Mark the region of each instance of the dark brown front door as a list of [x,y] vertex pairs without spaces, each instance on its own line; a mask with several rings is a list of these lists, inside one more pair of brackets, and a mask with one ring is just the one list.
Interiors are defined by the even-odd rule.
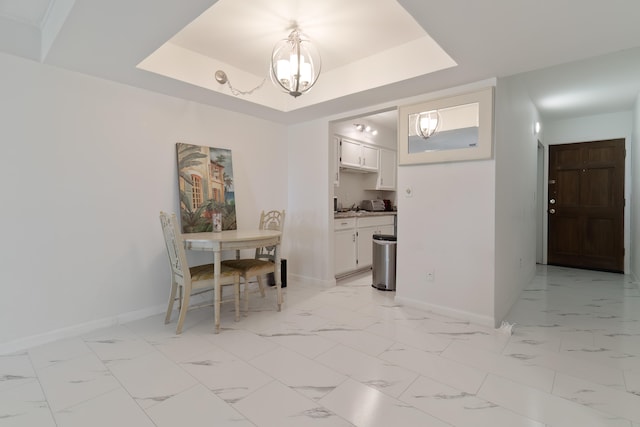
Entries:
[[599,141],[549,146],[548,225],[548,264],[588,269],[624,272],[624,161],[625,157],[624,138],[615,140]]

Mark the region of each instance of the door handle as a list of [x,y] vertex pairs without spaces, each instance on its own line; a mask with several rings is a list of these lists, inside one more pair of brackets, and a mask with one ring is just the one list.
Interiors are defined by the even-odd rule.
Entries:
[[551,214],[555,214],[556,210],[555,212],[555,208],[554,210],[553,208],[549,210],[550,215]]

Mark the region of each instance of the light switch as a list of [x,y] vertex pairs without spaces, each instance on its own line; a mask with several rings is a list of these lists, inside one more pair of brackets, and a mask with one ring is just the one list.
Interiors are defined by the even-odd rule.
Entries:
[[413,191],[411,187],[406,187],[405,192],[405,197],[408,198],[412,197],[413,193]]

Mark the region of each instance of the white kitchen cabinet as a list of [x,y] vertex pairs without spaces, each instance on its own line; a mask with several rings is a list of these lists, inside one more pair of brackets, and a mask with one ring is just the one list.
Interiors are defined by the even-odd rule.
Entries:
[[359,227],[357,231],[357,268],[363,268],[372,265],[372,252],[373,248],[372,239],[374,234],[379,234],[377,227]]
[[391,150],[381,149],[379,151],[379,158],[380,160],[378,176],[378,184],[376,189],[383,190],[396,190],[396,175],[397,171],[396,152]]
[[394,235],[394,215],[379,215],[354,218],[336,218],[334,222],[334,246],[335,275],[338,276],[358,270],[370,268],[372,264],[373,242],[373,235],[378,234],[383,234]]
[[340,167],[362,171],[377,172],[378,168],[378,161],[379,149],[353,140],[342,138],[340,141]]
[[360,168],[361,158],[361,144],[347,139],[340,139],[340,166],[343,167]]
[[385,215],[383,216],[375,216],[358,218],[356,223],[357,231],[357,268],[359,269],[372,266],[373,241],[373,235],[380,234],[394,234],[394,217],[391,215]]
[[335,275],[337,276],[357,269],[357,252],[356,229],[356,218],[334,219],[334,251]]
[[379,149],[366,145],[362,145],[362,157],[363,160],[360,168],[374,171],[378,171]]
[[340,161],[340,139],[337,137],[332,137],[333,158],[331,164],[333,169],[332,173],[334,184],[334,186],[338,187],[340,183],[340,175],[339,171]]
[[395,151],[381,148],[379,150],[379,166],[377,174],[367,178],[366,185],[367,189],[374,190],[379,190],[396,191],[396,178],[397,170],[396,153]]

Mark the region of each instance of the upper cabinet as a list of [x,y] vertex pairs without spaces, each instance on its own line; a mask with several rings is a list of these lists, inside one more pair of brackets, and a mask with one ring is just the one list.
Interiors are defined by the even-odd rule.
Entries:
[[396,178],[397,170],[396,151],[380,148],[379,151],[379,166],[378,173],[367,178],[366,183],[366,189],[371,190],[379,190],[396,191]]
[[340,141],[340,167],[355,170],[366,172],[378,172],[378,163],[379,149],[353,140],[342,138]]
[[378,177],[376,189],[383,190],[396,190],[396,175],[397,171],[396,152],[391,150],[384,149],[380,149],[379,157],[380,161]]
[[332,164],[332,169],[331,173],[333,178],[334,186],[339,186],[340,180],[339,166],[340,162],[340,139],[334,136],[332,139],[332,159],[331,166]]

